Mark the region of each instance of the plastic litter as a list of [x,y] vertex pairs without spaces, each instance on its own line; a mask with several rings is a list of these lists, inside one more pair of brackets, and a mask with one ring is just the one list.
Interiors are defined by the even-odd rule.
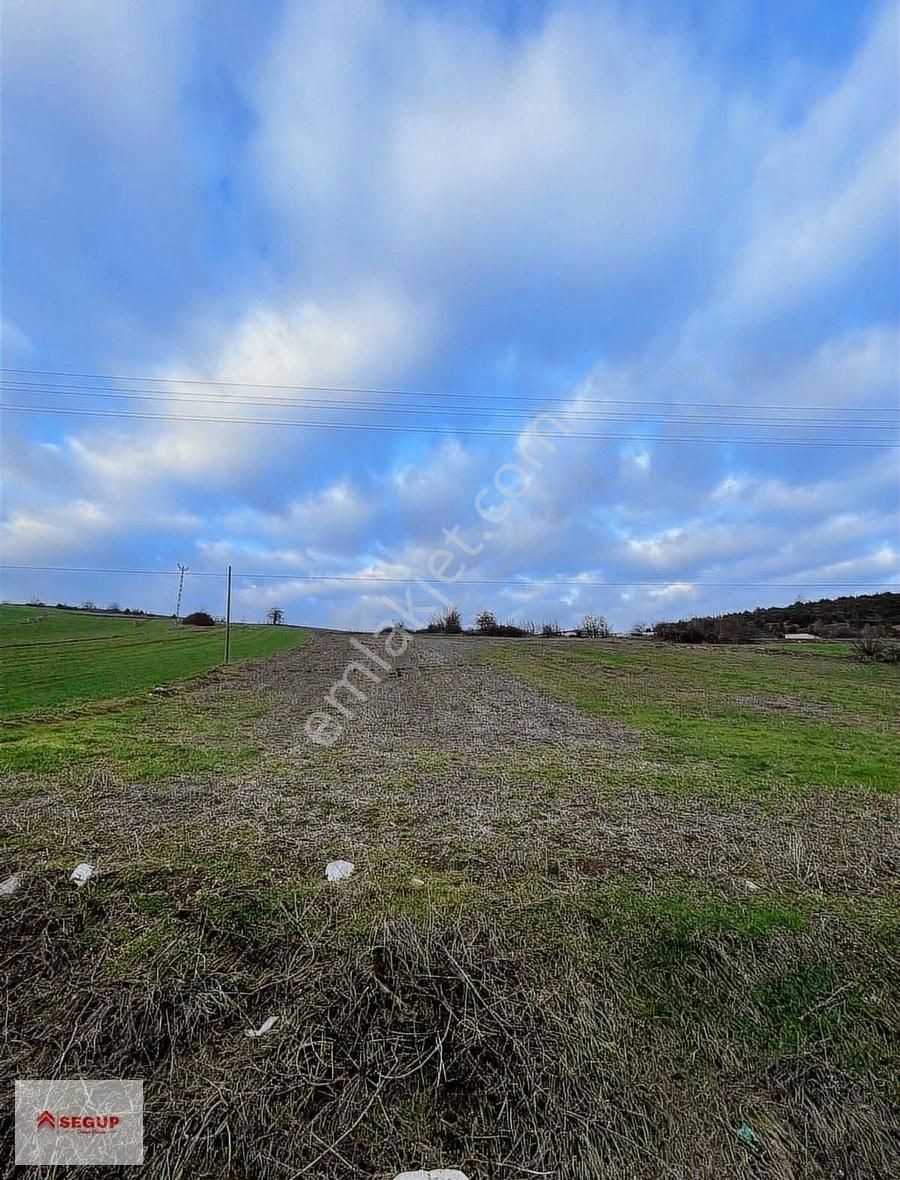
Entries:
[[421,1170],[404,1172],[396,1175],[393,1180],[468,1180],[467,1176],[461,1170],[441,1168],[429,1171]]
[[412,876],[409,881],[410,886],[417,888],[421,888],[425,886],[425,882],[421,877]]
[[73,871],[70,877],[70,881],[79,887],[85,884],[94,874],[96,870],[94,865],[87,863],[79,863]]
[[755,1141],[755,1137],[751,1127],[747,1123],[743,1123],[738,1131],[738,1135],[742,1142],[747,1144],[751,1144]]
[[20,880],[18,874],[13,874],[0,884],[0,896],[7,896],[13,894],[19,886]]
[[269,1016],[260,1026],[258,1029],[245,1029],[245,1035],[251,1038],[259,1037],[264,1035],[272,1029],[278,1020],[278,1016]]
[[355,872],[355,867],[353,863],[345,860],[337,860],[327,863],[325,870],[325,876],[331,882],[337,882],[348,878]]

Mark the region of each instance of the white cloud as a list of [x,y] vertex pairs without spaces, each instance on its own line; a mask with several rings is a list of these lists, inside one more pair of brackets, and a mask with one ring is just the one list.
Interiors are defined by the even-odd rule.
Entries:
[[4,363],[12,358],[17,359],[31,355],[34,351],[33,343],[26,333],[8,318],[0,317],[0,349],[3,355]]
[[289,6],[276,50],[261,77],[256,98],[262,116],[255,156],[279,213],[320,269],[365,265],[401,270],[411,282],[442,269],[449,282],[492,282],[491,271],[508,266],[559,274],[643,260],[675,234],[685,212],[694,200],[705,97],[680,46],[640,24],[594,10],[557,12],[536,32],[512,43],[486,23],[455,14],[428,15],[381,3],[354,7],[352,20],[343,4],[319,3]]
[[41,563],[83,551],[114,532],[117,522],[105,506],[86,500],[79,500],[69,503],[57,505],[50,511],[15,509],[0,523],[4,561],[11,563]]

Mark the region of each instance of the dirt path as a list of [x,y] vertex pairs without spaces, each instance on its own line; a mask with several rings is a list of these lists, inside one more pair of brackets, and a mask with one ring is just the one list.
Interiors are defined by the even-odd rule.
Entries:
[[[351,661],[362,659],[347,634],[319,631],[304,648],[232,670],[194,692],[199,699],[234,693],[264,694],[268,704],[251,735],[267,753],[259,769],[223,782],[193,781],[171,789],[179,811],[235,828],[249,824],[297,857],[321,850],[364,859],[376,850],[395,849],[411,860],[486,877],[538,872],[557,878],[675,875],[747,890],[749,885],[848,895],[879,892],[896,880],[900,864],[896,802],[864,792],[851,796],[822,792],[795,799],[727,801],[654,789],[657,767],[643,754],[640,733],[562,705],[514,678],[473,662],[486,640],[419,636],[380,684],[353,677],[369,694],[365,702],[348,701],[356,714],[331,750],[308,741],[303,726],[310,711],[325,708],[324,697]],[[377,651],[371,636],[356,637]]]
[[85,831],[96,832],[97,854],[112,860],[144,848],[163,861],[180,859],[190,848],[252,848],[262,861],[320,864],[323,857],[347,856],[361,862],[389,857],[477,882],[544,877],[549,880],[686,878],[742,893],[757,887],[824,895],[875,895],[895,884],[900,870],[898,804],[891,797],[865,792],[732,800],[658,789],[661,768],[645,752],[640,733],[557,702],[513,677],[475,662],[489,640],[419,636],[379,684],[352,676],[369,694],[363,702],[346,698],[355,713],[332,748],[309,742],[303,728],[309,713],[326,708],[325,696],[351,663],[363,658],[351,639],[378,650],[373,637],[315,630],[304,648],[218,672],[183,688],[168,703],[198,728],[202,744],[221,742],[222,718],[235,718],[233,735],[257,751],[243,772],[180,775],[172,781],[137,784],[86,774],[25,797],[9,811],[12,830],[46,832],[53,844],[82,857]]

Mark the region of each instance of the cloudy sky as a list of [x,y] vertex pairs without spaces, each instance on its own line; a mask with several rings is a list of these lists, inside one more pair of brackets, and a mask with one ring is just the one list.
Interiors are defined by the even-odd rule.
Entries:
[[[486,605],[502,617],[573,620],[594,609],[615,625],[898,585],[898,389],[898,11],[896,3],[758,0],[555,3],[536,0],[290,0],[222,5],[212,0],[20,0],[3,6],[3,401],[3,435],[2,557],[5,569],[3,596],[174,609],[176,562],[190,566],[185,605],[222,610],[221,570],[236,568],[236,617],[257,620],[275,603],[295,622],[371,627],[392,612],[382,596],[401,595],[458,525],[453,593],[467,618]],[[542,408],[566,431],[520,481],[504,499],[493,480]],[[490,528],[475,508],[478,502],[503,521]]]

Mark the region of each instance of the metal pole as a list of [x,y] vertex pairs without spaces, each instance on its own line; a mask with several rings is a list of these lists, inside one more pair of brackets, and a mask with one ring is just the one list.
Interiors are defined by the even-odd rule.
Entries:
[[227,568],[226,583],[226,613],[224,663],[229,664],[230,655],[231,604],[232,592],[232,568],[230,564]]

